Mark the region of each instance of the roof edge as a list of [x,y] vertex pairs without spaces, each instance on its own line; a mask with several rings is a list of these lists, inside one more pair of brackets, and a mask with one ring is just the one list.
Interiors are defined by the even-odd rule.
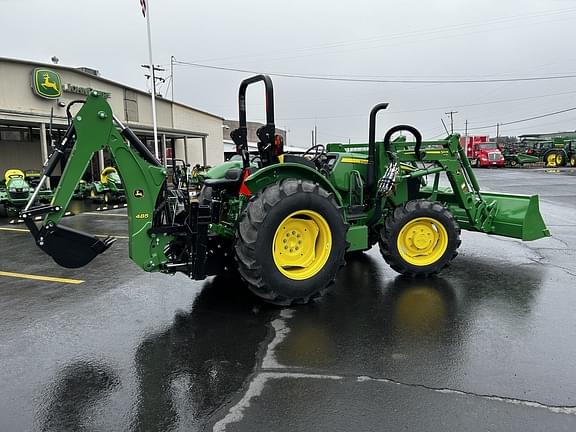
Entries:
[[[41,66],[70,71],[97,80],[122,87],[139,93],[145,95],[149,96],[150,94],[144,90],[109,79],[94,75],[83,71],[78,68],[83,66],[66,66],[57,64],[41,62],[23,59],[4,57],[0,56],[0,62],[3,62],[26,64],[33,66]],[[225,118],[221,116],[184,104],[185,103],[170,100],[162,97],[160,100],[190,109],[199,113],[211,116],[225,121]]]

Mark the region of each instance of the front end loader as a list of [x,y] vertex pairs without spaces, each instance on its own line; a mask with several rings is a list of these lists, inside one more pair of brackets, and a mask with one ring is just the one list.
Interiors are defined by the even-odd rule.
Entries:
[[[538,196],[511,195],[482,192],[456,135],[437,141],[424,141],[415,127],[400,125],[389,129],[381,142],[376,142],[376,117],[389,104],[379,104],[370,112],[369,143],[316,145],[299,155],[284,153],[282,137],[275,133],[273,84],[269,76],[259,75],[242,81],[239,92],[239,127],[231,133],[239,158],[214,167],[203,175],[200,194],[194,199],[184,188],[168,185],[166,170],[129,128],[114,116],[105,99],[97,93],[92,93],[73,117],[65,137],[45,164],[41,185],[69,147],[71,152],[51,205],[33,208],[28,204],[22,215],[38,246],[62,266],[75,268],[85,265],[113,244],[113,238],[103,240],[61,225],[60,221],[79,181],[94,153],[107,147],[124,185],[128,207],[130,258],[145,271],[182,272],[197,281],[226,270],[236,274],[250,290],[267,302],[283,305],[305,303],[325,292],[335,279],[347,252],[367,250],[377,243],[384,258],[395,271],[412,276],[431,276],[442,270],[456,256],[462,229],[526,240],[535,240],[550,235],[538,210]],[[264,83],[266,103],[266,124],[258,130],[258,155],[250,154],[247,141],[246,92],[249,85]],[[415,142],[393,137],[400,131],[414,135]],[[40,228],[33,221],[38,214],[45,217]]]

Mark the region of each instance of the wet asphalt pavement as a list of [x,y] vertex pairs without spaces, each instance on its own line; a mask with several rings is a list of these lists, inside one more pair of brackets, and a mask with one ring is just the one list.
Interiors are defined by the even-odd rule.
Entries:
[[540,194],[541,211],[554,237],[527,243],[463,231],[460,255],[441,277],[428,280],[405,280],[387,267],[376,249],[350,258],[331,293],[317,303],[282,310],[267,306],[247,293],[236,280],[219,277],[201,283],[178,276],[141,273],[127,258],[126,218],[121,211],[77,215],[65,222],[96,234],[121,236],[117,243],[89,266],[75,270],[60,269],[36,248],[22,226],[0,225],[0,271],[84,280],[79,284],[40,281],[0,276],[0,431],[378,431],[387,430],[576,431],[576,175],[568,169],[554,174],[541,170],[477,170],[481,186],[490,191]]

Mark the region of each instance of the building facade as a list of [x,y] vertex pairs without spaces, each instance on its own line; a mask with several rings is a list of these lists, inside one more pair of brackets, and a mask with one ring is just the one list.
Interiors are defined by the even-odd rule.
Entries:
[[[87,68],[77,68],[12,59],[0,58],[0,177],[7,169],[14,168],[25,170],[40,169],[50,152],[50,139],[57,142],[67,128],[66,105],[73,100],[84,99],[92,89],[101,92],[107,99],[115,115],[133,130],[150,149],[154,151],[151,98],[149,93],[100,77],[97,71]],[[157,115],[159,147],[159,159],[168,166],[173,158],[184,160],[191,164],[214,165],[224,160],[223,134],[223,118],[170,100],[157,98]],[[93,160],[86,175],[93,177],[112,161],[106,152],[100,152]],[[51,180],[56,182],[59,172],[55,172],[56,176]]]

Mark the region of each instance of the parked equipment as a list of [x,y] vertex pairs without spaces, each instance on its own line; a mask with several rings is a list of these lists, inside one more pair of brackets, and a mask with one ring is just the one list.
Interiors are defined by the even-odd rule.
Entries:
[[[125,193],[121,179],[115,167],[105,167],[100,174],[100,181],[95,181],[88,186],[89,190],[89,198],[96,201],[100,201],[106,204],[124,202],[125,200]],[[82,188],[79,181],[78,188]]]
[[[452,261],[460,244],[460,228],[526,240],[534,240],[550,235],[539,212],[537,196],[482,193],[457,135],[438,141],[423,142],[419,131],[407,125],[395,126],[386,133],[383,142],[376,142],[376,116],[389,105],[380,103],[370,111],[369,144],[314,145],[302,156],[284,154],[282,138],[275,134],[273,87],[269,76],[259,75],[242,81],[239,92],[239,128],[230,133],[242,160],[227,161],[207,172],[198,201],[180,190],[168,188],[166,171],[135,134],[114,116],[106,100],[93,92],[76,115],[65,137],[46,163],[44,174],[50,174],[66,147],[74,147],[63,174],[52,205],[25,209],[22,214],[38,246],[64,267],[74,268],[84,266],[114,243],[113,237],[102,240],[59,224],[76,186],[93,154],[106,145],[118,169],[127,193],[129,229],[129,251],[131,259],[145,271],[181,272],[197,280],[226,269],[235,270],[253,292],[268,302],[284,305],[306,302],[322,294],[334,280],[344,261],[345,251],[365,251],[378,242],[384,259],[399,273],[415,276],[427,276],[437,273]],[[258,130],[259,163],[251,162],[247,144],[246,87],[256,83],[265,83],[267,123]],[[391,139],[400,130],[415,136],[416,142]],[[45,215],[44,223],[38,228],[31,219],[38,214]],[[440,188],[440,175],[446,175],[450,188]],[[427,176],[433,176],[433,185],[425,185]]]
[[490,142],[488,136],[466,136],[464,137],[460,137],[460,144],[465,150],[467,156],[470,161],[471,165],[478,168],[483,167],[494,167],[503,168],[505,165],[505,159],[496,142]]
[[569,166],[576,167],[576,138],[567,136],[558,136],[550,138],[542,138],[538,135],[525,135],[519,145],[525,147],[527,155],[537,156],[540,160],[544,162],[546,167],[556,167]]
[[505,161],[507,167],[520,167],[526,164],[532,164],[537,163],[541,160],[539,157],[522,152],[515,148],[506,146],[502,151]]
[[[28,201],[34,188],[28,183],[26,173],[18,169],[9,169],[4,174],[4,178],[0,180],[0,216],[15,216],[24,208]],[[39,202],[48,202],[52,197],[52,191],[46,188],[40,188],[35,199]]]
[[576,167],[576,140],[562,137],[552,138],[550,147],[544,154],[544,161],[547,167],[556,167],[569,166]]

